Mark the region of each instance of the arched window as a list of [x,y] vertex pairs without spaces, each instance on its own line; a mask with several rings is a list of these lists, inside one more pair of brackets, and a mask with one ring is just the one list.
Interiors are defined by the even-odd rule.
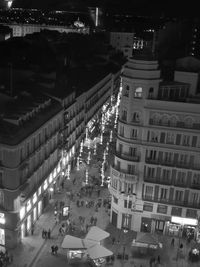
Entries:
[[169,119],[167,115],[164,115],[162,118],[162,124],[167,125],[168,125]]
[[184,121],[186,127],[191,128],[193,126],[193,122],[194,122],[192,118],[190,117],[186,117]]
[[135,92],[134,97],[137,98],[142,98],[142,87],[137,87],[135,90]]
[[170,125],[172,126],[176,126],[177,124],[178,119],[174,116],[172,116],[169,121]]
[[154,114],[152,118],[152,120],[154,124],[158,124],[160,119],[160,115],[158,114]]

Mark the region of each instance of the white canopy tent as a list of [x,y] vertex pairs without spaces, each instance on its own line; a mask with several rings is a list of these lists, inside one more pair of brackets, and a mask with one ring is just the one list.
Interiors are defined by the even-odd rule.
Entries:
[[82,250],[84,254],[85,253],[93,260],[113,255],[113,252],[100,245],[100,241],[104,239],[110,235],[109,233],[95,226],[92,226],[85,238],[83,239],[69,235],[66,235],[61,245],[62,249],[75,250]]

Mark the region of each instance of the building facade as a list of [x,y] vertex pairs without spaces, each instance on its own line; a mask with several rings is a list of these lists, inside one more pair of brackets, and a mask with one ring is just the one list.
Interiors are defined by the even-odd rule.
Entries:
[[34,98],[34,101],[30,102],[28,106],[16,102],[11,99],[6,101],[6,105],[10,105],[10,100],[15,109],[11,109],[8,115],[6,112],[1,119],[0,160],[1,164],[0,175],[0,189],[1,209],[0,214],[1,218],[0,223],[0,244],[9,248],[15,247],[31,230],[32,227],[47,205],[58,185],[61,170],[60,165],[61,154],[59,150],[60,134],[62,119],[62,108],[59,103],[43,96]]
[[142,58],[130,59],[125,65],[122,76],[122,95],[120,105],[115,157],[113,166],[111,166],[111,180],[110,191],[112,195],[111,216],[111,221],[117,228],[148,232],[161,232],[165,234],[183,235],[190,230],[196,233],[200,211],[200,167],[199,163],[200,151],[200,120],[199,101],[195,94],[193,78],[195,74],[176,72],[175,77],[177,81],[166,83],[161,80],[157,60]]
[[61,25],[54,25],[34,24],[10,23],[1,23],[2,25],[7,26],[11,29],[12,29],[12,36],[15,37],[23,37],[28,34],[31,34],[35,33],[43,31],[41,30],[46,30],[57,31],[61,33],[69,33],[73,32],[76,33],[89,34],[90,28],[86,26],[81,28],[80,27]]

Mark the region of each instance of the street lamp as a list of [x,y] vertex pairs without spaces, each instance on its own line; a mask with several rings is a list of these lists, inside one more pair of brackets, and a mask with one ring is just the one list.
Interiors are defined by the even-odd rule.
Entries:
[[85,183],[87,186],[88,182],[88,169],[86,169],[86,178]]

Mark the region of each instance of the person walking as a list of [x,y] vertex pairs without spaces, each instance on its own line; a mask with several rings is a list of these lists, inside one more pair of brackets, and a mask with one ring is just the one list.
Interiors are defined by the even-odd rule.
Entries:
[[171,246],[175,247],[174,246],[175,241],[173,237],[171,241]]
[[52,244],[51,248],[51,252],[54,256],[55,252],[55,248]]
[[114,245],[115,241],[115,237],[112,237],[112,245]]
[[58,246],[57,245],[54,247],[55,255],[57,255],[58,250]]
[[51,230],[49,229],[47,235],[49,240],[51,237]]

